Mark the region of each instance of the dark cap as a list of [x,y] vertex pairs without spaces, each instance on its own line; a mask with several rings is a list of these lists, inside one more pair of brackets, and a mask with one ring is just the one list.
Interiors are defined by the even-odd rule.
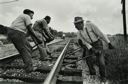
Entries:
[[29,9],[26,9],[22,12],[25,14],[33,13],[34,15],[34,11],[33,11]]

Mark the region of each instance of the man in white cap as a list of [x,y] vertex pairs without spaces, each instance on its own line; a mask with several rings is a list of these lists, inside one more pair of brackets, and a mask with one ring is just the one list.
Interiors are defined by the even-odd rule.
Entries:
[[79,45],[83,48],[84,52],[83,50],[83,57],[90,56],[86,58],[86,62],[88,66],[90,73],[90,75],[96,75],[96,71],[94,67],[94,63],[91,61],[93,60],[91,55],[94,54],[96,57],[98,63],[100,76],[101,82],[102,82],[106,81],[105,70],[105,64],[104,57],[101,52],[103,49],[103,47],[102,40],[106,42],[108,44],[109,48],[109,49],[113,49],[114,48],[111,44],[108,38],[100,31],[98,27],[89,21],[86,21],[86,24],[84,24],[84,21],[82,17],[75,17],[74,19],[74,23],[75,27],[78,31],[78,41]]

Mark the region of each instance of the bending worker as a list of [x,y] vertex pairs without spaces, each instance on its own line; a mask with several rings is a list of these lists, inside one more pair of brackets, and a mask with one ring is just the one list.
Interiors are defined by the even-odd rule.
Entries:
[[[111,44],[108,38],[100,31],[98,27],[89,21],[86,21],[86,24],[84,24],[84,21],[82,17],[75,17],[74,19],[74,23],[75,27],[78,31],[78,42],[83,49],[84,50],[83,53],[83,57],[84,57],[94,54],[96,57],[98,63],[100,76],[101,81],[106,81],[105,70],[105,64],[104,57],[101,52],[102,49],[103,51],[103,47],[102,40],[106,42],[109,46],[110,49],[113,49],[114,48]],[[92,62],[93,58],[92,60],[92,56],[91,56],[87,58],[86,57],[86,62],[88,66],[90,73],[90,75],[94,75],[92,76],[96,75],[96,71],[94,67],[94,64]]]
[[[40,60],[42,60],[42,61],[48,58],[48,54],[50,58],[51,57],[51,53],[49,49],[46,44],[48,42],[52,41],[54,38],[49,29],[48,24],[50,23],[51,17],[50,16],[46,16],[46,17],[40,20],[38,20],[34,23],[33,28],[35,32],[39,39],[41,39],[42,43],[42,44],[37,45],[40,53]],[[36,40],[35,41],[36,43]]]
[[8,30],[7,33],[9,39],[11,40],[15,47],[18,51],[22,57],[23,61],[25,64],[25,66],[26,72],[30,72],[34,70],[32,63],[32,59],[30,58],[33,56],[31,56],[29,43],[26,38],[27,30],[31,35],[31,36],[35,37],[39,44],[42,42],[36,37],[36,36],[33,31],[31,27],[32,25],[31,20],[33,17],[34,13],[33,11],[29,9],[25,9],[23,12],[23,14],[19,15],[12,23],[10,28],[6,29]]

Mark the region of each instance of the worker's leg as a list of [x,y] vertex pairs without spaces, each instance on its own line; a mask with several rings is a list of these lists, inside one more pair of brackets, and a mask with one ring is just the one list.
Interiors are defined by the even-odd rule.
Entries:
[[37,31],[35,31],[36,36],[42,41],[42,44],[38,44],[35,38],[33,38],[33,39],[35,43],[35,45],[36,43],[40,54],[40,60],[43,60],[48,56],[47,53],[44,43],[43,37],[42,34]]
[[45,48],[47,53],[49,56],[50,58],[51,56],[51,52],[46,43],[44,43]]
[[27,72],[31,72],[33,69],[32,64],[31,55],[27,47],[26,42],[26,38],[24,33],[16,30],[9,30],[8,32],[8,36],[9,38],[12,42],[20,54],[22,58],[24,63],[25,63],[25,67],[27,68],[25,68]]
[[50,50],[46,44],[46,49],[48,54],[50,55],[51,54]]
[[44,60],[47,56],[46,48],[45,48],[43,44],[39,44],[38,47],[40,55],[40,60]]
[[101,78],[105,78],[105,64],[104,57],[101,53],[97,53],[96,56],[99,68],[99,71]]
[[32,55],[32,47],[29,42],[28,39],[28,37],[25,38],[27,38],[26,43],[27,48]]
[[97,62],[99,67],[99,71],[101,78],[103,78],[104,80],[105,76],[105,62],[104,57],[101,51],[103,50],[103,45],[101,40],[99,40],[95,43],[94,48],[98,50],[99,51],[95,54],[96,56]]
[[[86,57],[86,62],[88,66],[90,74],[91,75],[96,75],[96,71],[93,65],[93,60],[91,56],[87,58]],[[86,49],[84,49],[83,56],[84,57],[88,56],[89,55],[90,55],[88,50]]]

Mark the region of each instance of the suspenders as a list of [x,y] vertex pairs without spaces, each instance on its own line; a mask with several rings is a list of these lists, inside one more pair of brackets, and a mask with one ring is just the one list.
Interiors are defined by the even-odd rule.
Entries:
[[81,33],[80,31],[81,38],[83,38],[86,42],[90,44],[90,42],[85,39]]
[[92,43],[93,43],[93,41],[90,35],[89,34],[88,30],[89,29],[85,28],[88,36]]

